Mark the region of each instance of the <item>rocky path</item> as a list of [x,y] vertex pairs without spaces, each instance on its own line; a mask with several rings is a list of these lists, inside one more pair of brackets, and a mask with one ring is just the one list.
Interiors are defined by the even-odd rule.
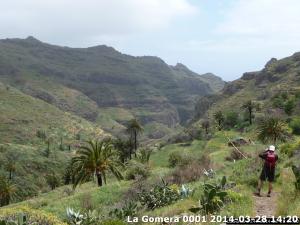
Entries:
[[254,195],[255,206],[255,210],[256,216],[266,216],[268,217],[275,216],[276,210],[276,205],[278,193],[274,192],[271,197],[267,197],[267,195],[263,193],[261,197],[255,196]]

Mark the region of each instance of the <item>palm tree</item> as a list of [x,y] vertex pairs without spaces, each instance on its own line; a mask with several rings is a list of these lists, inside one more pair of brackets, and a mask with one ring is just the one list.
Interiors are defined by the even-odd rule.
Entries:
[[[135,117],[134,119],[130,120],[127,127],[127,133],[129,133],[130,137],[130,141],[132,144],[134,148],[134,152],[135,156],[136,156],[138,140],[137,141],[137,136],[144,131],[141,125]],[[131,148],[130,155],[130,160],[131,158],[132,150]]]
[[286,123],[279,118],[273,117],[269,117],[271,118],[266,118],[260,122],[257,129],[258,131],[258,139],[265,143],[265,142],[270,141],[274,142],[275,145],[278,140],[283,141],[285,141],[287,137],[288,133],[288,129]]
[[4,178],[2,177],[0,177],[0,207],[4,206],[9,204],[16,191],[16,189],[15,185],[14,185]]
[[72,160],[72,165],[75,177],[74,183],[73,185],[75,189],[77,185],[88,181],[95,175],[97,179],[97,183],[100,188],[103,184],[103,179],[106,185],[106,174],[108,170],[114,174],[117,179],[122,179],[123,177],[119,171],[119,167],[123,165],[119,160],[117,154],[114,150],[110,140],[105,140],[103,141],[88,141],[85,146],[81,146],[77,154]]
[[222,126],[225,119],[223,114],[222,111],[219,111],[215,113],[214,116],[214,117],[217,122],[219,131],[222,130]]
[[250,100],[246,102],[242,105],[242,108],[247,110],[248,114],[248,119],[251,126],[252,124],[253,114],[255,109],[258,109],[258,104],[257,104],[251,100]]

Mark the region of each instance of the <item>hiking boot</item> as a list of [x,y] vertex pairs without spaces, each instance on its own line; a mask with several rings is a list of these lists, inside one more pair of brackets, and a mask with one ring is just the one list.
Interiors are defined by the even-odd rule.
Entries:
[[255,197],[256,196],[261,197],[261,196],[260,192],[254,192]]
[[267,195],[267,197],[271,197],[271,193],[269,192]]

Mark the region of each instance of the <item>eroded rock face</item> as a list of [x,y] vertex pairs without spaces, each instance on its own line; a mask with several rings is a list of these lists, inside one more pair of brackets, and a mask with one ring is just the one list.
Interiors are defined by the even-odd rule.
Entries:
[[[172,127],[179,123],[184,123],[192,118],[194,106],[198,97],[214,93],[209,83],[217,79],[203,81],[199,75],[191,71],[181,63],[171,67],[158,57],[145,56],[141,57],[135,57],[123,54],[110,47],[104,45],[87,48],[72,48],[56,46],[44,43],[32,37],[26,39],[14,39],[0,40],[0,75],[11,79],[10,75],[17,73],[23,74],[24,83],[19,83],[16,87],[24,90],[25,83],[30,83],[37,79],[41,79],[41,83],[50,81],[53,86],[61,86],[60,90],[36,84],[34,90],[26,92],[33,96],[39,98],[64,110],[76,114],[92,121],[97,118],[97,108],[110,107],[125,108],[144,123],[156,121]],[[69,96],[63,94],[75,91],[81,94]],[[33,78],[25,75],[34,73],[37,77]],[[76,108],[75,103],[83,104]],[[6,62],[13,62],[9,66]],[[77,96],[85,96],[83,99]]]
[[241,78],[241,79],[246,80],[250,80],[254,79],[257,74],[257,72],[248,72],[244,73],[242,77]]

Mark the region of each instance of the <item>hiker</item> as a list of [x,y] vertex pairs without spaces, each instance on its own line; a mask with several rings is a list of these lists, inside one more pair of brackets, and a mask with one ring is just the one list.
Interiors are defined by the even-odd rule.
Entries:
[[262,168],[262,170],[258,184],[257,192],[255,193],[257,196],[261,196],[260,193],[262,186],[264,181],[268,180],[269,182],[268,198],[269,197],[271,197],[272,186],[272,182],[274,182],[275,176],[275,171],[276,161],[278,160],[278,156],[275,152],[275,146],[271,145],[262,153],[258,156],[264,160],[263,170]]

